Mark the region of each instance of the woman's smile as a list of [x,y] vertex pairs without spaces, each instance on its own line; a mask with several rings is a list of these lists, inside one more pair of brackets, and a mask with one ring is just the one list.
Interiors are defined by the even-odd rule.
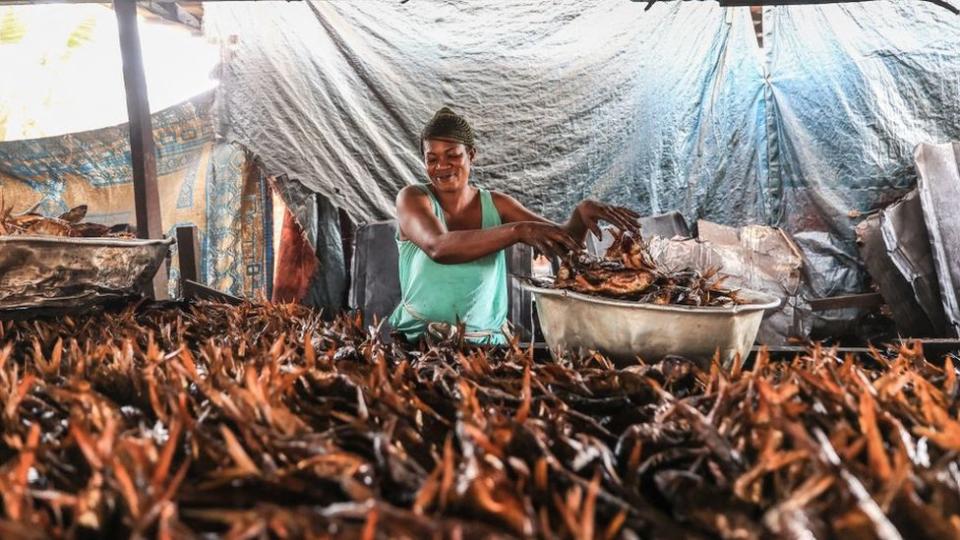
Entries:
[[457,179],[457,175],[456,175],[455,171],[449,171],[449,172],[434,174],[433,179],[441,183],[452,181]]

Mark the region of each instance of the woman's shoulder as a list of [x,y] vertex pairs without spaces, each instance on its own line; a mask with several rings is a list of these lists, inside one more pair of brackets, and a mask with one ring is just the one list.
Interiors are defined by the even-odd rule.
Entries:
[[412,184],[404,187],[399,191],[396,200],[398,204],[402,201],[409,201],[422,198],[429,197],[428,189],[425,184]]
[[400,193],[411,193],[420,195],[424,195],[428,194],[429,190],[429,184],[421,183],[417,183],[415,184],[411,184],[401,188]]
[[517,199],[505,193],[491,190],[488,190],[490,196],[494,203],[501,212],[506,209],[522,206]]

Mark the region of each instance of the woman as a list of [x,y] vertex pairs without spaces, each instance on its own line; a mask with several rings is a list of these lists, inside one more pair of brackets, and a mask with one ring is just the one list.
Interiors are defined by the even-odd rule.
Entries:
[[474,187],[469,183],[470,169],[476,155],[473,130],[464,118],[445,107],[436,112],[421,134],[421,149],[430,183],[403,188],[397,196],[399,267],[402,300],[389,319],[390,326],[411,341],[418,340],[432,323],[451,326],[461,322],[465,324],[464,338],[474,343],[506,344],[507,284],[504,248],[520,242],[548,255],[560,255],[581,249],[588,230],[600,236],[598,221],[605,220],[622,229],[636,229],[638,215],[630,210],[587,200],[580,202],[565,225],[558,225],[530,211],[510,196]]

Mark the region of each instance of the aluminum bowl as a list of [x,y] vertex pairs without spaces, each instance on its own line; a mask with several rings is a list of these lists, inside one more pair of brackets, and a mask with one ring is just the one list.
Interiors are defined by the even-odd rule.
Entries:
[[727,307],[700,307],[680,305],[658,305],[590,296],[566,290],[542,287],[528,281],[522,285],[534,295],[542,332],[554,356],[560,350],[570,350],[581,355],[588,351],[600,351],[620,364],[635,362],[639,358],[654,363],[666,355],[676,355],[707,363],[719,349],[721,362],[728,363],[738,354],[744,357],[754,343],[765,311],[779,307],[780,299],[764,293],[742,289],[737,294],[748,303]]
[[81,307],[139,292],[153,277],[169,251],[174,239],[142,240],[138,239],[82,238],[24,235],[20,236],[0,236],[0,311],[8,311],[41,308]]

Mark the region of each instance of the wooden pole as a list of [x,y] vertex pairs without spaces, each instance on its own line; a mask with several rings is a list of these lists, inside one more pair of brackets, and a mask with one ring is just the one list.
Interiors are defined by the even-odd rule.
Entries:
[[[113,6],[117,17],[129,122],[137,234],[139,238],[163,238],[159,193],[157,181],[156,158],[137,20],[137,4],[135,0],[113,0]],[[145,294],[157,299],[168,298],[168,270],[166,260],[161,266]]]
[[201,283],[200,274],[199,239],[198,228],[194,225],[177,227],[176,231],[178,251],[178,258],[180,265],[180,276],[181,280],[188,280]]

